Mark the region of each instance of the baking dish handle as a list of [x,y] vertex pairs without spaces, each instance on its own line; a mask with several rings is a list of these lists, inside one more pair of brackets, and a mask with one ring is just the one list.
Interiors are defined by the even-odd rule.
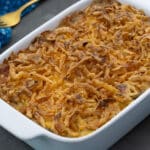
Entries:
[[44,129],[42,128],[38,125],[30,120],[22,114],[21,113],[17,111],[2,100],[0,98],[0,126],[4,127],[6,130],[10,132],[17,137],[21,139],[30,139],[34,137],[42,135]]

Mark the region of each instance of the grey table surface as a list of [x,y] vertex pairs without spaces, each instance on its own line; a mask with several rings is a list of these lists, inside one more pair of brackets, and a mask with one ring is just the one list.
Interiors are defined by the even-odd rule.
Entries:
[[[11,42],[6,46],[1,49],[0,48],[0,53],[4,51],[9,47],[27,34],[29,33],[42,24],[57,14],[62,10],[66,8],[78,0],[42,0],[42,1],[38,7],[33,11],[29,14],[23,18],[21,22],[17,27],[13,28],[13,36]],[[150,116],[137,126],[129,133],[125,136],[123,138],[110,148],[110,150],[150,150]],[[1,127],[0,128],[0,150],[31,150],[33,149],[6,131]]]

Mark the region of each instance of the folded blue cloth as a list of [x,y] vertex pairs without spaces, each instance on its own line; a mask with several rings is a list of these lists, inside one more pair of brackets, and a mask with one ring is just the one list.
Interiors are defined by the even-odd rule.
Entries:
[[[16,10],[24,4],[30,0],[0,0],[0,16],[5,14],[9,12],[15,11]],[[0,48],[4,45],[8,43],[10,41],[12,34],[12,29],[10,28],[0,28]],[[23,11],[22,16],[26,15],[28,13],[37,6],[37,2],[36,4],[34,4],[29,7]]]

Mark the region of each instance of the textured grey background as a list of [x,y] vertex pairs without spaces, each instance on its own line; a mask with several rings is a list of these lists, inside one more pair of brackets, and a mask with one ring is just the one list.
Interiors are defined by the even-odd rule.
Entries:
[[[34,11],[23,18],[21,22],[17,27],[13,28],[13,37],[10,43],[2,49],[1,48],[0,53],[6,49],[30,32],[39,26],[43,23],[51,18],[62,10],[64,9],[73,3],[77,1],[78,0],[42,0],[42,1],[39,7],[37,7]],[[111,148],[109,149],[112,150],[150,150],[150,116],[147,118],[140,124],[136,127]],[[32,150],[32,148],[13,136],[2,128],[0,126],[0,150]]]

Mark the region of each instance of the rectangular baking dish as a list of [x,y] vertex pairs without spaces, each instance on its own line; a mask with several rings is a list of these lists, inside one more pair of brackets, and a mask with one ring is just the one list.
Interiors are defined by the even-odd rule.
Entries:
[[[57,135],[48,131],[40,126],[29,119],[0,99],[0,125],[14,135],[24,141],[35,149],[38,150],[77,150],[75,149],[81,150],[85,150],[83,149],[90,150],[92,149],[97,150],[106,150],[141,121],[150,114],[150,89],[148,89],[127,107],[112,119],[100,128],[88,135],[83,137],[77,138],[68,138]],[[76,3],[47,22],[26,36],[18,42],[4,52],[0,57],[0,64],[5,59],[13,52],[17,52],[18,50],[26,48],[33,39],[42,32],[46,30],[53,29],[58,26],[59,22],[66,16],[71,13],[82,9],[89,5],[93,0],[81,0]],[[143,9],[147,15],[150,15],[150,1],[146,0],[118,0],[122,3],[126,3],[136,7],[136,8]]]

